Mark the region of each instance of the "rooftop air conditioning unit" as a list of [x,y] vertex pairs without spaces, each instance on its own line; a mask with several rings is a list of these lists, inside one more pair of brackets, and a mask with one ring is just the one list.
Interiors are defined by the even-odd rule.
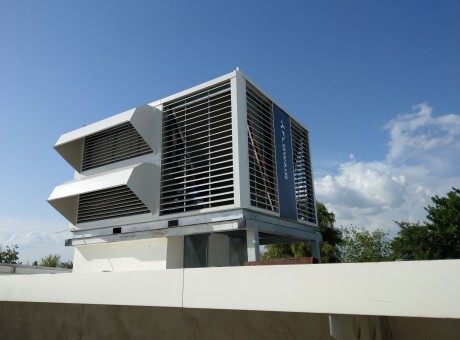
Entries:
[[229,74],[168,97],[81,128],[61,136],[54,147],[76,171],[75,180],[56,187],[48,202],[70,221],[74,237],[67,241],[68,246],[118,240],[213,232],[235,233],[254,228],[263,245],[284,239],[317,241],[315,200],[312,176],[308,130],[295,121],[284,109],[237,70]]

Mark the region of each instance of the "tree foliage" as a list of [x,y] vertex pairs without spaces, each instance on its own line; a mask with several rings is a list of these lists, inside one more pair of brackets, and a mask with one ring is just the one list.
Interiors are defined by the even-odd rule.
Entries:
[[42,260],[38,261],[34,261],[32,265],[37,266],[52,267],[59,268],[72,269],[73,267],[73,262],[71,261],[61,261],[61,256],[58,254],[50,254],[40,259]]
[[58,267],[61,262],[61,260],[60,262],[61,256],[57,254],[50,254],[40,259],[39,266],[50,267]]
[[[340,262],[340,253],[338,245],[339,245],[342,239],[340,230],[334,226],[335,222],[335,215],[333,212],[329,212],[324,204],[318,201],[317,200],[316,205],[318,221],[318,231],[323,235],[323,240],[320,245],[320,250],[322,262],[326,263],[333,262]],[[284,244],[279,244],[267,245],[265,252],[262,255],[262,259],[278,259],[297,258],[311,256],[311,243],[303,242],[302,243]]]
[[40,262],[36,260],[31,264],[34,266],[39,266],[52,267],[69,269],[73,269],[73,262],[71,261],[60,261],[60,255],[56,254],[49,254],[41,259]]
[[291,244],[270,244],[265,247],[265,251],[261,254],[261,259],[266,260],[279,259],[284,259],[291,258],[295,257],[291,249]]
[[424,208],[428,213],[426,218],[430,221],[427,224],[428,229],[433,236],[432,236],[435,248],[433,252],[434,254],[434,258],[447,259],[460,258],[460,189],[452,188],[453,190],[448,193],[446,197],[433,196],[432,200],[435,205]]
[[397,222],[400,229],[397,237],[394,239],[392,244],[394,253],[397,258],[412,260],[447,259],[456,259],[460,258],[460,190],[453,187],[446,197],[441,197],[437,196],[432,197],[433,206],[426,207],[428,221],[422,224],[418,223]]
[[397,237],[394,238],[392,242],[392,247],[395,258],[403,260],[427,260],[433,257],[431,254],[432,248],[431,236],[425,224],[402,222],[396,222],[400,229]]
[[379,229],[372,232],[352,226],[348,228],[343,228],[343,241],[340,247],[341,252],[342,262],[377,262],[390,260],[392,257],[391,241],[389,237],[389,234]]
[[[395,259],[416,260],[449,259],[460,259],[460,189],[453,188],[445,197],[435,196],[431,199],[434,205],[426,207],[427,215],[427,221],[422,223],[396,222],[399,227],[398,236],[391,240],[389,234],[379,229],[373,232],[354,227],[345,228],[341,230],[335,227],[335,216],[333,212],[329,212],[323,203],[317,201],[318,231],[322,233],[323,237],[320,247],[322,262],[365,262],[386,261]],[[309,243],[298,243],[294,244],[280,244],[267,246],[266,251],[263,255],[263,259],[278,259],[311,256],[311,248]]]
[[335,215],[333,211],[329,212],[324,204],[318,201],[316,203],[318,222],[318,230],[322,235],[323,239],[320,245],[320,249],[321,259],[323,263],[336,263],[341,261],[340,249],[339,246],[343,242],[343,238],[342,231],[338,228],[335,227]]
[[7,249],[3,249],[1,246],[0,248],[0,263],[21,264],[19,260],[19,255],[18,246],[17,244],[12,246],[8,246],[4,247]]
[[71,261],[63,261],[65,262],[60,262],[58,266],[59,268],[72,269],[73,269],[73,262]]

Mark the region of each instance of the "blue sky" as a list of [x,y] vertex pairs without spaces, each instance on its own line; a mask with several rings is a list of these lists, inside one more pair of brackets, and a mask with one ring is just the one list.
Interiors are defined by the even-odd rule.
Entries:
[[45,202],[55,186],[72,178],[73,170],[52,148],[60,134],[174,93],[227,73],[238,67],[310,130],[317,198],[336,213],[337,225],[354,225],[370,229],[381,228],[395,234],[394,220],[424,220],[424,208],[433,194],[444,195],[453,186],[460,187],[460,51],[459,2],[454,0],[436,1],[216,1],[12,1],[0,0],[0,245],[19,244],[22,262],[31,262],[50,253],[61,253],[65,259],[71,259],[73,251],[63,246],[63,239],[68,238],[67,222]]

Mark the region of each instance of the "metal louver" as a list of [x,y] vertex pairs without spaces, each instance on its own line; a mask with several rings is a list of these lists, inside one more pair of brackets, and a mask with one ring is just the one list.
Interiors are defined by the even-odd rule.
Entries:
[[261,93],[253,86],[246,81],[247,112],[248,130],[248,142],[250,183],[251,205],[256,207],[275,212],[279,212],[276,180],[276,168],[274,138],[273,121],[272,102]]
[[308,131],[295,122],[291,120],[292,144],[294,171],[294,176],[296,195],[298,219],[313,223],[316,223],[315,202],[314,198],[312,174],[310,158],[309,138]]
[[164,113],[163,120],[161,178],[161,188],[160,215],[169,214],[233,204],[234,200],[232,142],[231,98],[230,82],[225,82],[194,94],[165,104],[163,109]]
[[81,223],[99,220],[121,217],[146,213],[150,213],[150,211],[138,197],[126,186],[119,186],[115,187],[82,194],[79,197],[77,223]]
[[142,137],[130,123],[128,122],[116,126],[85,137],[84,144],[82,170],[83,171],[119,161],[135,157],[153,152],[149,145],[145,141]]

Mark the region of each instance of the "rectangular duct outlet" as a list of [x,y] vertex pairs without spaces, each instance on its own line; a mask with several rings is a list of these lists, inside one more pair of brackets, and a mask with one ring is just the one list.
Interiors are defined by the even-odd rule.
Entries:
[[168,227],[177,227],[179,224],[178,220],[169,220],[168,223]]
[[150,213],[150,211],[140,199],[126,186],[118,186],[112,188],[95,191],[94,192],[84,193],[79,196],[78,211],[77,223],[81,223],[113,218],[128,216],[146,213]]
[[129,121],[124,123],[88,136],[84,138],[84,147],[83,154],[82,171],[88,170],[97,167],[146,154],[154,152]]

